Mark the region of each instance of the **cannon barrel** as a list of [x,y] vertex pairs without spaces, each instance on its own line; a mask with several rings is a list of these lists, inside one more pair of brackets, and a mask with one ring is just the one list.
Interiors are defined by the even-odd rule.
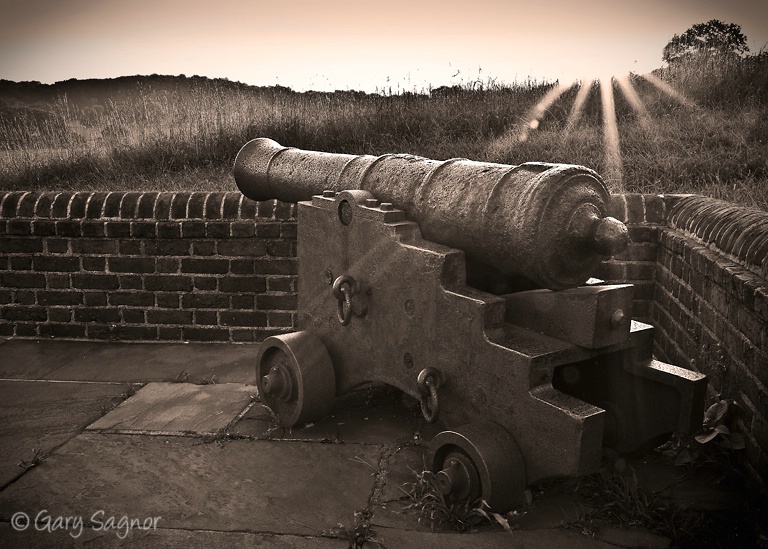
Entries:
[[245,144],[235,158],[234,175],[238,188],[245,196],[254,200],[276,199],[287,202],[305,201],[327,189],[335,191],[362,189],[406,212],[408,218],[418,223],[425,239],[463,250],[468,257],[489,265],[508,276],[523,276],[539,286],[556,290],[580,285],[593,275],[600,261],[623,250],[628,244],[628,231],[620,221],[606,215],[610,195],[599,175],[587,168],[573,165],[542,163],[510,165],[455,159],[441,161],[403,154],[389,154],[381,156],[335,154],[284,147],[269,138],[258,138]]

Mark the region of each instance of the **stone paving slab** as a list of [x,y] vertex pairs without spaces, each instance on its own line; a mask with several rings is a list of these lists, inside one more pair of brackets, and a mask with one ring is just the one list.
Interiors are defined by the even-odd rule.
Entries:
[[90,342],[54,342],[46,340],[7,340],[0,343],[0,379],[44,379],[53,371],[71,362],[81,359],[92,351],[94,344]]
[[523,530],[484,532],[465,534],[438,533],[406,531],[399,529],[377,528],[375,538],[388,548],[451,549],[488,549],[503,548],[526,549],[617,549],[614,545],[580,535],[576,533],[562,530],[521,531]]
[[152,382],[143,387],[130,398],[89,426],[87,430],[99,430],[115,432],[157,432],[170,434],[197,433],[214,433],[225,428],[241,415],[253,402],[256,397],[256,387],[235,383],[200,385],[184,383]]
[[0,377],[9,378],[125,382],[172,381],[177,379],[193,383],[213,380],[218,383],[253,383],[255,379],[255,358],[258,351],[258,345],[245,345],[202,343],[180,343],[168,344],[148,343],[17,340],[7,340],[0,345]]
[[35,549],[65,548],[72,547],[80,548],[117,549],[128,547],[140,547],[146,549],[207,549],[215,547],[225,547],[229,549],[304,549],[309,547],[319,549],[343,549],[349,546],[344,540],[316,537],[304,537],[292,535],[259,534],[200,530],[174,530],[159,528],[155,530],[142,530],[125,528],[105,529],[98,525],[84,526],[81,534],[79,528],[68,531],[36,531],[34,525],[23,531],[16,531],[7,523],[0,523],[0,541],[2,546]]
[[373,386],[351,392],[337,399],[329,415],[322,419],[309,424],[287,428],[280,427],[269,409],[261,401],[252,406],[233,427],[231,432],[239,435],[270,439],[338,442],[385,445],[402,444],[412,441],[421,420],[418,405],[404,400],[399,392],[389,387],[379,386]]
[[65,383],[30,381],[7,381],[0,381],[0,486],[3,486],[23,473],[23,469],[17,465],[22,460],[31,461],[37,449],[45,454],[80,433],[87,425],[97,419],[122,398],[127,388],[127,384],[87,383]]
[[85,433],[72,440],[0,493],[0,520],[8,522],[14,513],[21,511],[32,515],[44,509],[57,516],[90,516],[101,509],[109,516],[126,516],[134,518],[162,517],[158,524],[162,528],[270,533],[316,536],[340,523],[351,524],[354,511],[366,507],[375,480],[367,463],[377,463],[380,451],[376,446],[239,440],[205,444],[198,438]]

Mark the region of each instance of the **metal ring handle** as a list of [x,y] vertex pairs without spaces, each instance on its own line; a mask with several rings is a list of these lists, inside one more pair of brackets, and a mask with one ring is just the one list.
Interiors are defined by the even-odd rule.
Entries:
[[440,406],[438,394],[438,390],[442,383],[442,378],[439,370],[431,366],[420,371],[417,380],[417,390],[421,396],[420,403],[422,414],[425,420],[429,423],[433,423],[438,419]]
[[352,316],[352,306],[351,299],[358,289],[358,285],[354,278],[349,275],[341,275],[333,282],[333,294],[337,301],[337,317],[342,326],[348,325]]
[[429,390],[429,396],[420,398],[420,405],[423,417],[429,423],[433,423],[438,419],[439,413],[439,401],[437,389],[438,389],[437,385],[433,378],[429,377],[426,381],[426,384]]

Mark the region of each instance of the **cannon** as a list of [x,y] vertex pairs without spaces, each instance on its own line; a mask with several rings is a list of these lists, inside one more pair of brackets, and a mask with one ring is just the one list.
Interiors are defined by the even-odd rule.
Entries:
[[471,502],[482,499],[494,510],[506,512],[519,503],[527,486],[550,476],[582,476],[598,469],[604,447],[630,453],[657,445],[675,431],[692,432],[701,422],[707,381],[704,375],[658,361],[652,356],[653,326],[631,319],[633,285],[606,284],[591,277],[602,260],[623,250],[629,241],[626,226],[606,214],[610,196],[598,174],[581,166],[529,162],[516,166],[457,159],[439,161],[408,155],[360,156],[299,150],[262,138],[248,142],[235,158],[234,177],[241,192],[250,199],[297,202],[299,267],[297,331],[266,338],[255,360],[260,395],[285,427],[321,419],[330,411],[335,398],[369,382],[388,384],[418,400],[424,420],[439,427],[427,448],[426,461],[448,501]]

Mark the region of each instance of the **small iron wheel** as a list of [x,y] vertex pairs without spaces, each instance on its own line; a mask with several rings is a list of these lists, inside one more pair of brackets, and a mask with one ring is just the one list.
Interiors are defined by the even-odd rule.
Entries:
[[527,482],[523,457],[513,437],[499,424],[489,421],[468,424],[454,430],[443,431],[434,437],[428,446],[427,464],[435,474],[435,479],[439,489],[451,503],[472,504],[482,498],[492,510],[502,513],[509,511],[522,502]]
[[334,371],[330,357],[322,341],[312,333],[304,331],[268,337],[261,345],[257,358],[256,376],[262,401],[272,409],[282,426],[289,427],[321,419],[329,413],[334,401],[336,387]]

